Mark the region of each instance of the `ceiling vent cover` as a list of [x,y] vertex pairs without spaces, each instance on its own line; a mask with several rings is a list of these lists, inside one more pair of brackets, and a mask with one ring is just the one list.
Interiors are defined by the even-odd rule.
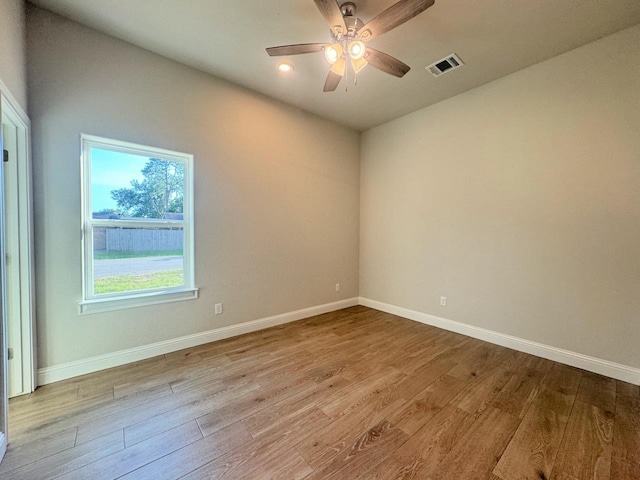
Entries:
[[452,54],[430,65],[426,68],[434,77],[438,77],[463,65],[464,64],[456,54]]

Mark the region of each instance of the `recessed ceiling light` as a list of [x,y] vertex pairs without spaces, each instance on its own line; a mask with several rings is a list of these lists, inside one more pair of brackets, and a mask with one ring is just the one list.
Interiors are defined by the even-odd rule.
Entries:
[[278,70],[282,72],[290,72],[294,70],[294,68],[292,64],[285,62],[281,62],[283,63],[278,64]]

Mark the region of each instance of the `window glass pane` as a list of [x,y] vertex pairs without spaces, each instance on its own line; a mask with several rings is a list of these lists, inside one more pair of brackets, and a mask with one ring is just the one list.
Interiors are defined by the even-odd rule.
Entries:
[[93,227],[94,291],[96,295],[160,288],[179,287],[184,285],[183,271],[184,267],[183,249],[184,233],[182,228],[129,228]]
[[[171,293],[166,299],[175,298],[175,293],[191,291],[195,292],[192,251],[193,227],[190,214],[193,210],[193,155],[91,136],[82,135],[83,166],[83,214],[85,233],[83,248],[85,258],[83,276],[84,305],[108,305],[112,299],[116,308],[122,308],[128,302],[127,297],[132,297],[131,305],[141,300],[133,298],[140,293],[162,294]],[[102,302],[91,302],[98,299]]]
[[172,161],[91,147],[91,198],[92,218],[97,219],[148,219],[183,220],[184,172],[184,163]]

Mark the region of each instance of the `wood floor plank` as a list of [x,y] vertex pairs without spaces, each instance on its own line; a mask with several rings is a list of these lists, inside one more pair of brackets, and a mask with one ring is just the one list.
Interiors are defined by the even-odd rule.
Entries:
[[295,446],[312,468],[316,469],[330,461],[350,442],[385,419],[403,403],[403,399],[387,402],[388,391],[378,391],[353,408],[345,412],[339,417],[326,426],[315,431],[307,438]]
[[613,413],[577,399],[575,402],[554,467],[554,472],[558,470],[573,476],[580,480],[594,479],[603,480],[608,480],[610,476],[614,419]]
[[410,437],[385,419],[364,432],[343,447],[332,459],[306,478],[310,480],[333,479],[352,479],[359,475],[366,475],[369,470],[381,462],[405,442]]
[[[78,436],[75,444],[80,444],[123,428],[114,425],[114,418],[122,418],[123,412],[138,408],[146,408],[141,406],[154,402],[158,403],[171,402],[172,391],[165,385],[136,393],[130,396],[118,398],[97,406],[71,405],[60,411],[58,415],[40,423],[31,423],[26,427],[19,425],[17,432],[15,422],[10,421],[11,444],[15,446],[21,444],[26,443],[43,436],[53,435],[67,429],[78,427]],[[107,426],[104,431],[85,439],[83,433],[84,429],[101,423],[105,417]]]
[[[455,376],[463,380],[469,380],[475,378],[481,373],[496,365],[499,361],[500,356],[505,354],[506,349],[500,347],[496,347],[477,340],[472,340],[466,343],[465,348],[455,354],[455,360],[458,365],[449,374]],[[441,359],[446,356],[442,356],[436,357]]]
[[307,411],[317,407],[319,400],[338,391],[342,391],[351,386],[351,383],[339,376],[329,378],[315,387],[301,392],[268,408],[262,410],[244,419],[243,422],[251,434],[256,437],[285,424],[301,412]]
[[132,447],[125,449],[58,477],[62,480],[70,480],[75,479],[79,480],[94,479],[109,480],[118,478],[174,451],[203,438],[196,422],[190,422]]
[[[229,386],[221,382],[212,384],[207,388],[175,394],[165,397],[155,398],[151,401],[138,403],[129,408],[110,410],[104,415],[90,422],[84,422],[79,426],[77,443],[81,444],[104,435],[113,431],[126,428],[193,402],[200,402],[205,401],[210,397],[215,397],[221,392],[229,390]],[[230,388],[241,388],[237,384],[233,384]],[[244,384],[249,384],[248,379]]]
[[395,394],[400,397],[406,400],[413,398],[418,394],[450,371],[457,364],[449,359],[445,361],[433,361],[427,362],[410,372],[407,372],[407,377],[399,384]]
[[391,387],[397,387],[407,376],[391,366],[383,370],[373,371],[370,376],[362,380],[356,384],[352,388],[345,392],[339,391],[334,393],[325,400],[319,402],[318,407],[326,414],[331,417],[336,417],[347,410],[362,402],[366,401],[367,396],[378,394],[383,389]]
[[611,479],[640,477],[640,398],[636,397],[634,398],[623,395],[618,395],[615,416],[615,422],[611,472]]
[[110,391],[113,395],[113,386],[119,382],[124,382],[137,379],[143,379],[150,375],[167,369],[167,365],[164,356],[156,357],[113,368],[100,372],[100,375],[90,374],[64,381],[79,386],[78,397],[85,397],[90,398]]
[[57,418],[65,416],[70,412],[82,409],[94,409],[113,402],[113,390],[109,388],[107,393],[101,392],[96,395],[82,396],[77,396],[73,399],[62,399],[58,398],[54,401],[49,402],[39,405],[39,408],[33,408],[28,411],[15,412],[13,415],[13,422],[14,430],[24,430],[34,425],[39,425],[46,422],[50,422]]
[[582,376],[578,392],[578,400],[595,406],[613,413],[615,408],[616,398],[616,380],[589,372],[585,372]]
[[20,405],[25,402],[33,403],[39,401],[46,401],[48,402],[62,396],[69,398],[76,398],[79,388],[79,386],[75,379],[71,379],[50,384],[39,386],[32,394],[19,397],[15,399],[12,398],[10,404],[10,409],[16,404]]
[[[466,386],[452,401],[459,408],[473,414],[479,413],[491,403],[525,359],[526,355],[513,351],[508,351],[496,360],[494,365],[489,367],[475,376],[472,376],[472,380]],[[455,373],[452,369],[451,374]]]
[[556,456],[560,446],[574,401],[576,396],[566,395],[546,387],[534,401],[500,459],[493,473],[505,480],[517,479],[535,480],[550,479]]
[[68,449],[51,456],[46,457],[12,471],[0,477],[15,480],[42,480],[55,478],[72,472],[78,469],[123,450],[124,444],[122,431],[117,431],[72,449]]
[[214,479],[221,480],[225,479],[266,478],[301,479],[309,475],[313,470],[296,451],[293,445],[300,440],[308,435],[309,431],[326,424],[329,419],[319,409],[315,408],[308,412],[304,412],[289,420],[288,424],[282,428],[282,432],[274,432],[249,441],[243,445],[189,472],[183,479]]
[[130,395],[138,391],[177,381],[185,377],[188,377],[191,372],[199,372],[203,367],[212,368],[221,368],[231,363],[231,360],[225,354],[197,362],[188,362],[180,364],[175,364],[174,368],[165,370],[148,376],[142,379],[135,379],[125,382],[114,384],[114,398]]
[[252,374],[259,382],[267,380],[272,381],[285,380],[291,377],[291,365],[295,364],[298,370],[298,374],[302,377],[305,372],[317,363],[317,359],[313,354],[306,350],[302,350],[294,353],[289,356],[281,356],[276,353],[272,354],[274,358],[273,363],[259,366]]
[[445,374],[422,391],[406,402],[397,410],[389,415],[389,419],[406,433],[410,435],[414,434],[452,400],[468,383],[455,377]]
[[529,357],[518,368],[492,402],[493,406],[520,418],[524,416],[531,402],[533,402],[541,388],[543,381],[553,366],[553,362],[537,357]]
[[496,408],[488,406],[479,416],[453,448],[428,477],[431,480],[484,480],[491,474],[497,462],[520,422],[517,418]]
[[219,409],[241,397],[251,395],[260,389],[258,384],[246,384],[239,387],[234,386],[226,390],[222,390],[173,409],[124,428],[125,442],[127,448],[159,434]]
[[468,350],[474,348],[478,341],[474,339],[460,335],[447,332],[449,335],[445,336],[441,341],[437,340],[430,352],[424,359],[429,361],[436,360],[442,361],[447,360],[453,360],[457,363],[463,365],[469,368],[468,362],[465,361]]
[[[427,363],[431,362],[436,357],[440,363],[454,361],[450,358],[441,357],[441,355],[454,348],[450,344],[450,342],[440,341],[436,339],[436,343],[432,344],[426,343],[420,351],[410,355],[390,358],[389,363],[397,369],[406,373],[412,373],[415,369],[420,367]],[[395,348],[403,348],[401,346]]]
[[231,403],[198,418],[197,421],[204,435],[207,436],[212,434],[228,425],[244,419],[281,401],[305,390],[312,389],[316,386],[315,382],[301,378],[284,385],[280,384],[262,388],[255,391],[253,395],[240,401]]
[[411,437],[406,443],[396,450],[385,460],[363,475],[356,477],[368,480],[393,480],[397,479],[410,480],[417,480],[426,478],[441,462],[466,432],[475,419],[466,412],[450,405],[440,411]]
[[177,394],[186,393],[190,390],[196,391],[203,388],[207,389],[212,385],[224,383],[226,385],[246,383],[246,379],[253,376],[253,370],[258,365],[262,365],[269,364],[275,360],[273,356],[267,353],[260,353],[262,354],[250,355],[243,359],[240,359],[227,366],[222,366],[218,365],[212,366],[203,363],[199,369],[196,369],[178,379],[170,380],[169,384],[173,392]]
[[74,448],[77,434],[77,427],[51,435],[43,437],[31,443],[15,446],[10,444],[4,458],[0,464],[0,474],[8,472],[14,469],[27,464],[50,456],[65,450]]
[[573,367],[557,363],[556,362],[544,381],[546,387],[567,395],[576,395],[579,387],[580,381],[582,377],[582,371]]
[[[218,461],[212,461],[180,478],[184,480],[209,480],[214,478],[218,480],[231,479],[257,478],[291,480],[301,480],[307,477],[313,471],[299,454],[295,453],[261,449],[257,446],[252,451],[248,448],[237,450],[223,457]],[[251,475],[258,470],[255,477]]]
[[561,471],[556,471],[552,476],[551,480],[578,480],[577,478],[571,475]]
[[[72,385],[71,388],[56,389],[52,391],[44,389],[50,385],[46,385],[37,389],[33,394],[11,399],[9,408],[9,412],[14,419],[14,423],[22,418],[22,416],[28,416],[32,415],[35,408],[39,406],[51,409],[58,405],[66,405],[67,403],[75,401],[78,397],[79,387],[76,385]],[[41,393],[43,389],[46,393]]]
[[[113,386],[99,385],[93,385],[88,387],[81,386],[78,391],[77,400],[86,405],[89,404],[99,404],[108,402],[115,398]],[[144,388],[139,389],[144,391]]]
[[251,436],[242,423],[238,422],[223,429],[216,435],[202,438],[141,467],[121,477],[122,480],[145,479],[154,480],[167,479],[178,479],[186,473],[185,464],[191,469],[196,469],[225,454],[253,440]]
[[634,385],[623,381],[617,380],[617,394],[626,396],[634,398],[640,398],[640,385]]

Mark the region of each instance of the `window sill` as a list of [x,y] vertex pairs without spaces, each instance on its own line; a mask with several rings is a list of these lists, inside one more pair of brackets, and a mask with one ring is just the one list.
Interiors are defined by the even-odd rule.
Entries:
[[135,295],[131,295],[124,297],[114,297],[108,298],[87,300],[82,302],[78,305],[80,315],[84,315],[139,307],[179,301],[193,300],[198,298],[198,288],[183,289],[159,292],[146,293]]

